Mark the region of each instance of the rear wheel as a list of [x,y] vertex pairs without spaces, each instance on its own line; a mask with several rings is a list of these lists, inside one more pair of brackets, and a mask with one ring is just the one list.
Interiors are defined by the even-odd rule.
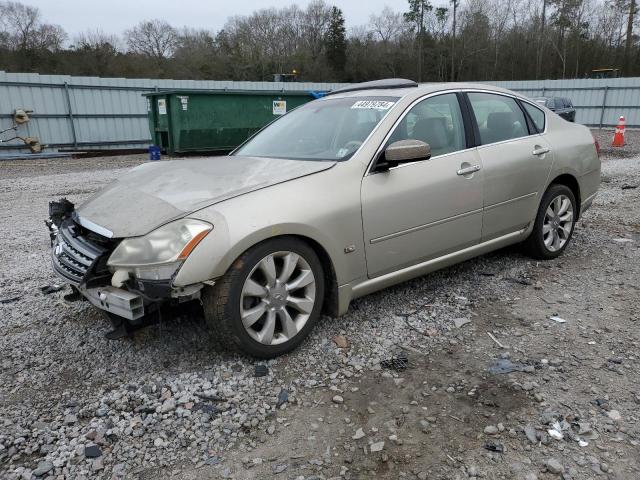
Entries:
[[205,317],[218,344],[223,347],[239,350],[258,358],[271,358],[292,350],[307,336],[320,316],[324,295],[324,277],[321,264],[313,249],[299,239],[283,237],[279,239],[269,240],[250,249],[237,259],[223,278],[203,292]]
[[550,259],[555,258],[561,254],[567,246],[572,236],[575,224],[577,211],[575,197],[571,189],[564,185],[558,184],[552,184],[543,196],[535,221],[533,229],[529,237],[524,243],[526,253],[537,259]]

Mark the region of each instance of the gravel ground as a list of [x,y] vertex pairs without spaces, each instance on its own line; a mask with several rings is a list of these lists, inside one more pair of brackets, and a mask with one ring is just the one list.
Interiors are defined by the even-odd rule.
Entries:
[[[107,341],[102,335],[109,327],[103,316],[85,303],[65,303],[62,291],[46,295],[39,288],[57,282],[49,266],[48,238],[43,224],[49,200],[65,196],[77,203],[145,158],[136,156],[97,159],[8,162],[0,163],[0,233],[8,246],[0,250],[0,464],[0,478],[53,478],[306,479],[445,479],[466,478],[543,479],[640,478],[640,363],[638,326],[640,301],[640,186],[640,152],[640,132],[627,131],[627,146],[620,150],[603,148],[603,185],[593,207],[578,223],[572,243],[560,259],[534,263],[514,248],[505,249],[358,300],[343,318],[324,318],[307,341],[293,353],[267,363],[216,353],[207,339],[206,330],[197,314],[179,311],[161,325],[138,332],[131,340]],[[381,366],[381,361],[404,352],[407,368],[398,371]],[[611,131],[594,132],[603,147],[611,142]],[[267,365],[268,375],[255,377],[257,364]]]

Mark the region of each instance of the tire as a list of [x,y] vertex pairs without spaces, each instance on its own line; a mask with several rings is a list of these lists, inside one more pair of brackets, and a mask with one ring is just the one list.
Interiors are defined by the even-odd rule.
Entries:
[[556,258],[563,253],[570,241],[574,230],[576,220],[577,210],[575,197],[571,189],[564,185],[558,184],[552,184],[544,194],[536,217],[533,229],[529,237],[523,244],[526,253],[533,258],[544,260]]
[[302,241],[291,237],[283,237],[263,242],[246,251],[235,261],[223,277],[213,287],[205,287],[202,297],[205,319],[211,330],[216,344],[224,350],[241,351],[251,356],[264,359],[276,357],[295,349],[310,332],[320,316],[324,297],[324,274],[320,260],[312,248]]

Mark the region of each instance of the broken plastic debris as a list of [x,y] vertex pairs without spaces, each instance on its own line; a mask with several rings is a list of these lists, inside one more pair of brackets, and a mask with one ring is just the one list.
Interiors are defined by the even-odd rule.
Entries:
[[408,357],[406,353],[401,352],[393,356],[389,359],[380,361],[380,365],[384,368],[391,369],[398,371],[405,370],[408,366]]
[[22,297],[20,296],[15,296],[17,297],[12,297],[8,298],[0,299],[0,304],[6,304],[14,302],[20,299]]
[[588,442],[578,438],[577,440],[580,447],[585,447],[589,445],[589,443]]
[[255,369],[254,376],[257,377],[262,377],[268,375],[269,371],[267,366],[263,364],[257,364],[256,366],[255,364]]
[[489,441],[484,444],[484,448],[487,450],[499,453],[504,453],[504,445],[500,443],[491,441]]
[[276,408],[280,408],[283,404],[287,403],[289,398],[289,394],[287,390],[283,389],[279,392],[278,399],[277,398]]
[[558,323],[565,323],[568,322],[564,319],[558,316],[551,316],[550,319]]
[[538,443],[537,433],[536,429],[531,425],[529,424],[524,428],[524,432],[527,437],[531,443],[535,444]]
[[525,365],[511,362],[509,359],[499,359],[495,363],[488,368],[489,372],[496,374],[504,374],[513,372],[518,371],[524,371],[526,367]]
[[456,328],[460,328],[467,324],[471,323],[471,320],[468,318],[463,318],[465,317],[461,318],[457,318],[453,319],[454,324]]
[[554,422],[551,429],[548,429],[548,434],[553,438],[557,440],[561,440],[565,437],[564,436],[562,432],[562,427],[558,421]]
[[49,294],[57,292],[65,288],[65,285],[54,284],[52,285],[48,285],[40,287],[41,291],[45,294]]

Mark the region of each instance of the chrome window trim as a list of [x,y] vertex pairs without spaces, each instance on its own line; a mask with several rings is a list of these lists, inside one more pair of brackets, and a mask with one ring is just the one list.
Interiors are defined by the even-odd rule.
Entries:
[[[545,111],[539,107],[531,100],[515,94],[488,89],[476,88],[462,88],[460,89],[450,89],[427,93],[419,97],[409,104],[400,116],[394,123],[370,160],[364,175],[364,177],[377,173],[372,171],[373,163],[380,153],[392,134],[399,124],[413,107],[422,101],[435,96],[453,93],[484,93],[497,95],[511,98],[517,101],[528,103],[543,112],[545,120],[545,127],[543,131],[516,138],[476,146],[432,157],[428,161],[475,149],[479,149],[490,146],[503,144],[519,140],[528,137],[541,136],[547,133],[548,129],[548,117]],[[423,162],[427,160],[419,160],[419,161],[403,164],[389,169],[389,171]],[[382,120],[362,144],[366,143],[382,122]]]
[[[544,128],[542,132],[538,132],[538,134],[543,134],[547,132],[548,123],[547,116],[546,112],[541,108],[534,102],[530,100],[526,99],[519,98],[522,103],[526,103],[535,108],[539,110],[543,113],[544,121]],[[532,121],[533,123],[533,118]],[[534,125],[535,127],[535,122]]]
[[[518,101],[523,101],[531,104],[531,102],[522,98],[519,96],[491,90],[475,89],[463,89],[462,92],[467,93],[477,93],[492,94],[506,97]],[[547,118],[545,113],[545,131],[526,135],[501,141],[478,145],[477,148],[481,149],[489,146],[505,144],[525,138],[542,135],[546,133],[547,129]],[[473,106],[471,105],[472,113],[475,117],[473,110]],[[526,113],[522,112],[525,117],[526,122]],[[470,105],[472,100],[469,99]]]
[[525,138],[529,138],[543,135],[539,133],[534,133],[536,134],[531,134],[524,136],[506,140],[486,144],[475,147],[478,150],[487,149],[485,148],[492,147],[497,145],[501,145],[518,141]]
[[[450,89],[433,92],[430,92],[419,97],[409,104],[405,109],[400,116],[394,123],[385,136],[383,140],[370,160],[364,175],[365,177],[379,172],[371,172],[374,162],[399,124],[415,105],[429,98],[441,95],[454,93],[454,94],[460,91],[459,89]],[[389,171],[427,161],[440,158],[472,149],[476,147],[470,147],[472,148],[467,148],[429,158],[428,160],[420,160],[413,162],[403,164],[389,169]],[[463,110],[461,106],[459,110]]]
[[[504,92],[499,92],[492,90],[488,89],[472,88],[468,88],[459,90],[464,93],[485,93],[498,95],[508,97],[523,102],[528,103],[537,108],[541,110],[545,116],[545,128],[543,132],[539,132],[535,134],[530,134],[526,136],[542,135],[547,132],[547,127],[548,125],[546,112],[539,107],[534,104],[536,103],[531,101],[531,100],[517,95]],[[487,144],[486,145],[490,145],[498,143],[503,143],[504,141],[500,142],[496,142]],[[511,140],[516,140],[523,137],[519,137]],[[478,145],[480,147],[485,145]]]

